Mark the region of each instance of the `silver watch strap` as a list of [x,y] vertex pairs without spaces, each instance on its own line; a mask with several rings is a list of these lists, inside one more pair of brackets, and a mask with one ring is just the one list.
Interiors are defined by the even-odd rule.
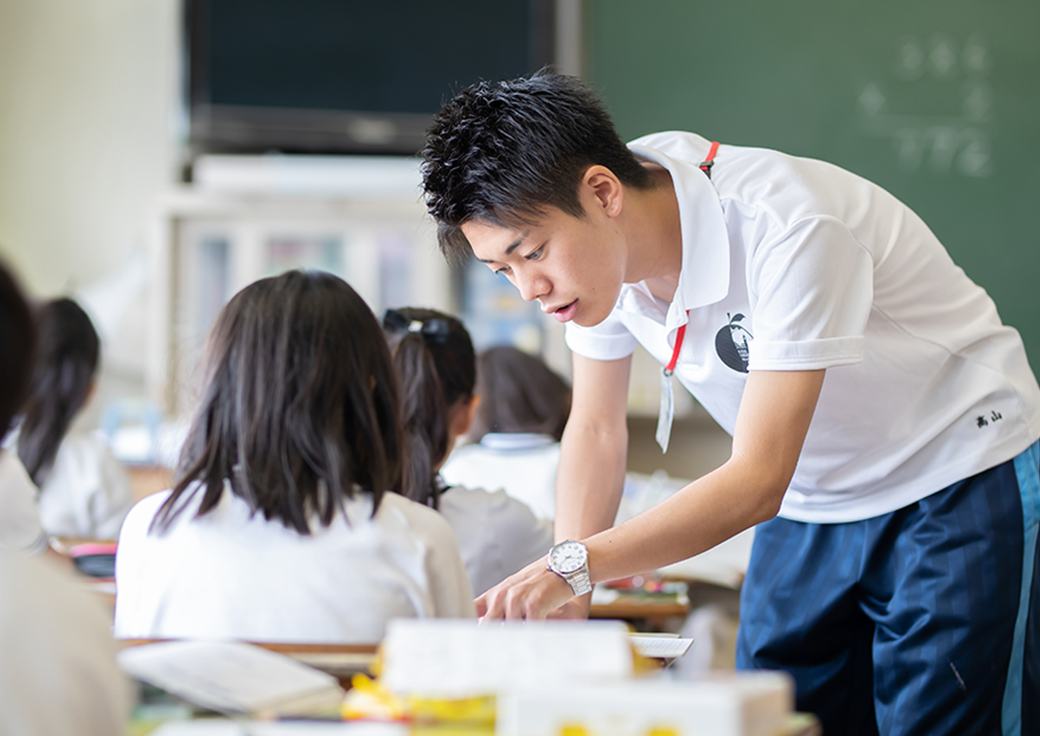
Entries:
[[592,586],[589,575],[588,568],[576,571],[564,577],[570,585],[575,595],[578,596],[588,593],[592,590]]

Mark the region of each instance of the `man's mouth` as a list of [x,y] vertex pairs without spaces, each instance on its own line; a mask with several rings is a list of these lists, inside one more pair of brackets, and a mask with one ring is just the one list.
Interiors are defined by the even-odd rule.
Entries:
[[577,299],[567,304],[552,310],[549,312],[558,322],[565,323],[572,320],[576,311]]

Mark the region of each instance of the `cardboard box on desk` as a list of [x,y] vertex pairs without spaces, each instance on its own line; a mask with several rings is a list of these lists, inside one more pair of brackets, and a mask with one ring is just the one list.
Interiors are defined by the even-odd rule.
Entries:
[[696,682],[644,681],[634,680],[626,683],[592,686],[587,685],[543,687],[501,694],[497,704],[496,736],[555,736],[571,730],[594,736],[645,736],[651,733],[669,733],[678,736],[772,736],[782,731],[793,710],[794,690],[790,677],[780,672],[748,672],[715,676]]

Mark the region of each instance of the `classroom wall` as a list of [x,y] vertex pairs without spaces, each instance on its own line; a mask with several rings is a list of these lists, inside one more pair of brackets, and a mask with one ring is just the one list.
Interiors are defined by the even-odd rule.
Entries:
[[1040,309],[1035,293],[1040,264],[1040,222],[1034,214],[1040,195],[1040,42],[1040,3],[1030,0],[740,0],[733,2],[586,0],[587,77],[601,90],[623,136],[631,138],[659,130],[686,129],[726,143],[765,147],[830,161],[881,184],[912,207],[939,236],[957,263],[994,298],[1003,320],[1021,331],[1035,371],[1040,371]]
[[177,0],[7,0],[0,4],[0,255],[19,271],[29,292],[42,297],[87,285],[120,269],[134,253],[144,251],[148,205],[156,193],[174,179],[176,159],[172,121],[176,76]]

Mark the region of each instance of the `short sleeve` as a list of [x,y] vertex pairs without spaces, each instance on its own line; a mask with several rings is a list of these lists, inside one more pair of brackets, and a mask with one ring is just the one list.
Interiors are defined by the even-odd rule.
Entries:
[[619,310],[615,309],[603,322],[594,326],[586,327],[570,322],[566,324],[565,333],[566,344],[574,353],[596,360],[615,360],[627,357],[635,351],[638,342],[622,321]]
[[846,225],[832,217],[814,217],[797,221],[775,242],[762,244],[751,257],[748,276],[751,297],[755,338],[749,348],[749,370],[809,370],[859,362],[863,359],[864,333],[873,302],[873,260],[869,251],[855,239]]

